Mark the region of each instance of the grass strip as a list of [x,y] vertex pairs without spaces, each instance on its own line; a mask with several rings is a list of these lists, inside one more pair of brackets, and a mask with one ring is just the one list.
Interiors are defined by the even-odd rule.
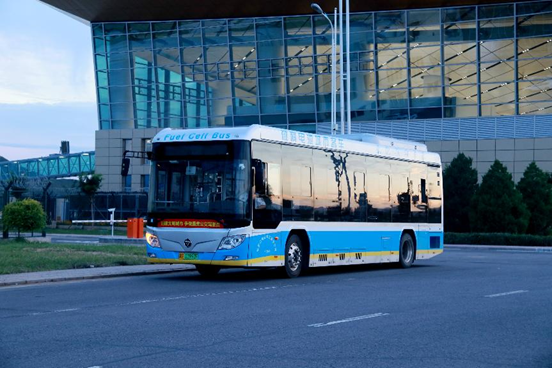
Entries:
[[0,241],[0,274],[6,274],[30,272],[98,267],[129,265],[139,265],[146,264],[147,258],[143,247],[110,244],[102,245],[63,244],[35,243],[18,240]]
[[444,240],[444,244],[458,244],[481,245],[492,245],[515,246],[552,247],[552,236],[542,236],[522,234],[489,233],[445,233]]

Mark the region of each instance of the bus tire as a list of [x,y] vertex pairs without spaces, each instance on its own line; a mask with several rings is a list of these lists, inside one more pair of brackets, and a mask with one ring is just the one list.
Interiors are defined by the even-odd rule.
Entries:
[[288,239],[286,243],[285,252],[285,276],[289,278],[294,278],[299,276],[302,270],[303,260],[304,255],[303,252],[303,248],[300,237],[296,234],[292,234]]
[[415,251],[415,247],[413,239],[411,235],[407,233],[403,233],[400,240],[399,255],[399,265],[403,268],[407,268],[411,267],[414,261]]
[[216,276],[219,272],[221,268],[222,267],[210,265],[201,265],[199,264],[195,266],[200,275],[206,277],[212,277]]

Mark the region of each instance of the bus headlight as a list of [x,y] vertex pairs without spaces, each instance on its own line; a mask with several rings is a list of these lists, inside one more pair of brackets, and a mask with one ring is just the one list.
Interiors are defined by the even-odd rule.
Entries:
[[148,232],[146,232],[146,240],[147,242],[151,247],[160,248],[160,244],[159,240],[157,236],[152,234]]
[[241,244],[242,244],[246,237],[246,235],[235,235],[233,236],[229,236],[222,239],[218,249],[223,250],[229,250],[235,248]]

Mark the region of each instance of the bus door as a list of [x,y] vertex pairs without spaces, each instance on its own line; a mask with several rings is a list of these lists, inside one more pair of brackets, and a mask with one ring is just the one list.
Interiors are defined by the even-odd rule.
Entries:
[[253,227],[251,239],[249,247],[249,258],[251,259],[275,256],[283,253],[283,247],[285,243],[282,242],[281,235],[277,229],[282,219],[282,194],[281,145],[272,143],[252,141],[252,166],[254,169],[254,183],[255,191],[253,194]]

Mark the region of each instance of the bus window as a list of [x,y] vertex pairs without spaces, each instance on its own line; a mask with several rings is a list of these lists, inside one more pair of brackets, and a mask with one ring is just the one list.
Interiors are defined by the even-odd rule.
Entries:
[[281,196],[282,192],[281,183],[281,173],[280,164],[268,163],[268,171],[267,175],[268,187],[268,195],[273,196]]
[[283,150],[282,171],[283,199],[283,216],[284,220],[308,221],[312,221],[313,217],[312,177],[312,150],[307,148],[299,147],[287,147]]
[[413,164],[411,167],[409,181],[410,179],[411,197],[411,221],[415,223],[423,223],[427,222],[427,196],[425,192],[426,190],[426,177],[427,165]]
[[255,183],[256,187],[260,185],[266,184],[267,191],[263,193],[259,192],[255,193],[253,224],[254,228],[265,228],[272,229],[276,228],[282,219],[281,175],[281,171],[280,164],[272,163],[262,163],[262,170],[265,172],[257,176],[266,178],[266,183]]
[[442,192],[441,179],[440,168],[434,167],[428,167],[428,204],[429,208],[428,221],[430,223],[440,223],[441,221]]
[[383,174],[375,174],[369,173],[368,178],[368,213],[367,222],[391,222],[391,179],[389,175]]
[[392,165],[393,171],[391,181],[393,201],[392,218],[392,222],[410,222],[411,207],[411,188],[412,184],[408,176],[408,172],[409,170],[408,165],[401,163],[396,163]]
[[290,187],[290,194],[293,196],[310,197],[312,196],[311,179],[311,168],[306,166],[292,165],[290,167],[290,181],[288,182]]
[[367,216],[368,203],[366,190],[365,173],[355,171],[354,174],[353,186],[354,212],[353,217],[353,221],[358,222],[366,222]]

